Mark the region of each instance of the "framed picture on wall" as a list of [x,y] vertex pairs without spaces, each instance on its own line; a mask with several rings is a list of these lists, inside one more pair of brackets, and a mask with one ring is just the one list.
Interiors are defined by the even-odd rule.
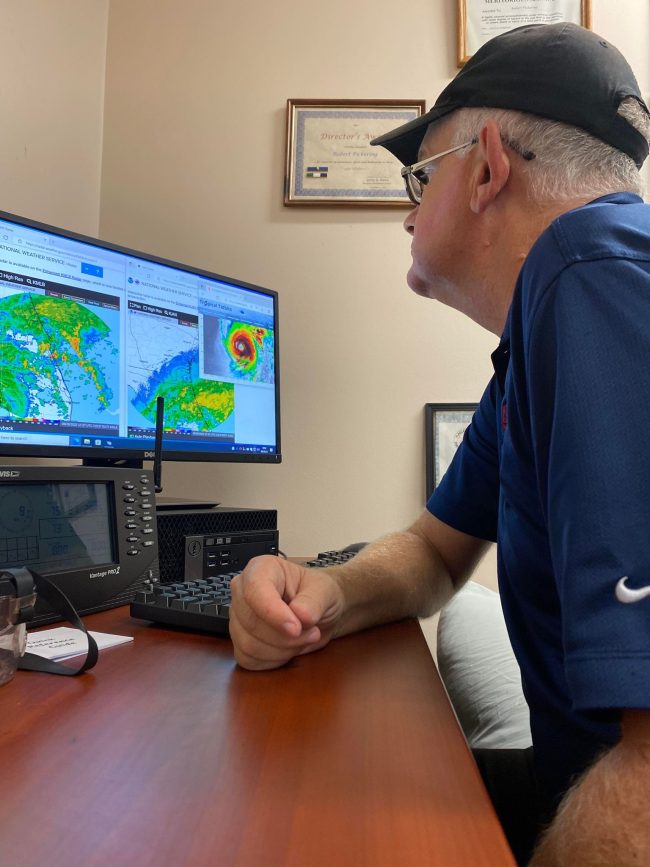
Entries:
[[591,0],[528,0],[524,3],[493,2],[495,0],[457,0],[457,32],[458,66],[461,67],[488,40],[502,33],[520,26],[532,24],[549,24],[567,21],[591,29]]
[[287,138],[284,205],[411,206],[400,171],[401,162],[384,148],[370,145],[371,140],[422,115],[425,110],[425,100],[346,100],[288,99],[287,104]]
[[467,403],[452,403],[446,404],[426,403],[425,411],[426,501],[439,483],[450,464],[477,407],[477,404]]

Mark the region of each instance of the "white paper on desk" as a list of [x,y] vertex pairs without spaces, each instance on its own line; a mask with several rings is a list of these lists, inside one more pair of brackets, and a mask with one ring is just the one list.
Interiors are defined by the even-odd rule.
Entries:
[[[39,655],[51,660],[61,660],[88,653],[88,641],[86,635],[80,630],[70,627],[59,627],[30,634],[27,638],[26,651]],[[91,631],[90,633],[94,638],[100,651],[106,648],[133,641],[133,637]]]

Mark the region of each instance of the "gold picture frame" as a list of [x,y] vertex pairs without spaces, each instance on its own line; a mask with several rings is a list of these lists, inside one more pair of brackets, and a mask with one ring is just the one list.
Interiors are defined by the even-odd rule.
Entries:
[[384,148],[369,145],[371,140],[424,114],[426,108],[424,100],[384,100],[288,99],[287,105],[286,151],[284,205],[337,206],[411,206],[400,171],[401,162]]
[[482,44],[495,36],[519,26],[537,23],[541,24],[568,21],[579,24],[588,29],[592,28],[592,0],[528,0],[520,10],[515,6],[505,11],[502,4],[498,3],[493,5],[485,0],[457,0],[457,67],[462,67]]

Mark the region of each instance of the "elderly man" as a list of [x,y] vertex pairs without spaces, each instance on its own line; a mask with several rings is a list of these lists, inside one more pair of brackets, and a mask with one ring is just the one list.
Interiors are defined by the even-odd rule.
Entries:
[[[572,24],[521,27],[490,41],[475,54],[426,115],[376,140],[399,158],[413,208],[404,224],[413,241],[408,283],[414,291],[458,309],[501,338],[493,357],[494,375],[451,466],[418,520],[408,529],[377,541],[344,566],[312,571],[275,558],[258,558],[234,581],[231,632],[238,663],[252,670],[282,665],[296,655],[322,648],[331,638],[397,618],[429,614],[441,607],[466,581],[490,541],[497,541],[501,600],[531,715],[535,778],[530,784],[530,814],[554,818],[532,857],[533,865],[650,865],[650,449],[650,207],[641,202],[639,170],[648,152],[650,118],[631,70],[622,55],[604,39]],[[514,843],[520,863],[526,863],[531,841]]]

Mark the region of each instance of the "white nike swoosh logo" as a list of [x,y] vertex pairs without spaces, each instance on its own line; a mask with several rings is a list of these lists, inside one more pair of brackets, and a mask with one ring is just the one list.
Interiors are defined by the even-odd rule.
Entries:
[[624,576],[616,584],[615,594],[618,601],[622,603],[635,603],[649,596],[650,596],[650,586],[646,586],[642,588],[636,589],[629,588],[626,584],[628,576]]

